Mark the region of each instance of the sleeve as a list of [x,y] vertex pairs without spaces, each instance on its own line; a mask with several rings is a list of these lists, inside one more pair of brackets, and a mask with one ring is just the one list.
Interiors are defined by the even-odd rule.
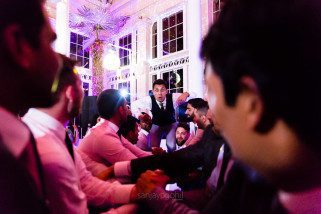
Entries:
[[190,208],[186,205],[177,201],[177,200],[173,199],[170,194],[166,192],[162,189],[158,187],[152,193],[140,195],[144,198],[144,200],[148,205],[148,206],[152,208],[155,213],[170,214],[178,214],[182,213],[191,214],[198,214],[199,212]]
[[142,173],[149,169],[152,170],[160,169],[164,170],[167,175],[172,178],[178,178],[187,173],[191,170],[203,165],[204,163],[204,154],[205,154],[203,145],[200,143],[193,145],[183,149],[176,151],[172,153],[167,153],[159,155],[154,155],[131,160],[132,181],[135,182]]
[[101,158],[102,158],[107,162],[111,164],[114,164],[115,162],[131,160],[136,158],[138,157],[127,148],[123,145],[119,138],[116,134],[112,135],[103,135],[98,138],[94,146],[94,150],[97,155]]
[[89,205],[101,207],[102,206],[110,206],[129,203],[130,199],[130,194],[134,185],[123,185],[116,181],[114,182],[103,181],[95,177],[87,170],[85,165],[80,156],[75,151],[75,155],[76,167],[78,172],[82,190],[85,192],[87,199]]
[[150,96],[146,96],[131,103],[131,110],[133,114],[137,119],[141,112],[144,112],[152,116],[151,112],[152,104]]
[[145,151],[136,146],[131,143],[126,139],[122,137],[123,146],[130,150],[133,154],[139,158],[140,157],[144,157],[152,155],[152,153],[150,152]]
[[190,139],[187,140],[185,144],[187,145],[185,146],[190,146],[195,144],[199,142],[202,138],[204,132],[205,131],[201,129],[197,129],[195,136]]
[[85,193],[81,190],[77,172],[70,156],[64,153],[56,143],[55,139],[52,139],[47,136],[37,139],[37,144],[40,155],[41,161],[43,165],[46,188],[46,193],[49,204],[49,208],[52,213],[66,214],[71,213],[88,213],[87,206],[87,202]]
[[123,161],[121,162],[116,162],[114,165],[114,173],[116,178],[121,177],[130,177],[131,174],[130,161]]
[[[177,99],[183,94],[181,93],[173,93],[172,95],[173,99],[173,104],[175,109],[177,106]],[[196,93],[192,92],[187,92],[189,93],[189,97],[187,97],[186,101],[190,100],[191,99],[196,98]]]

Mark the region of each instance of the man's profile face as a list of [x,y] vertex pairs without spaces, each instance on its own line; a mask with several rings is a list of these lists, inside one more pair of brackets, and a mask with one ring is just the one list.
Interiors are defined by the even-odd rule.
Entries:
[[156,100],[160,102],[163,102],[165,100],[167,92],[167,90],[165,86],[166,85],[160,84],[162,85],[155,84],[157,85],[154,85],[153,91],[153,95],[154,95]]
[[70,114],[70,119],[74,118],[74,117],[78,116],[81,111],[82,104],[83,98],[82,82],[81,81],[79,77],[77,77],[77,80],[74,86],[72,86],[73,88],[73,95],[74,99],[72,103],[72,108]]
[[190,118],[193,119],[195,110],[194,106],[193,108],[191,104],[187,104],[187,108],[185,112],[185,113],[189,119]]
[[29,82],[29,89],[31,93],[35,96],[30,98],[34,105],[39,107],[51,105],[52,97],[52,86],[56,78],[58,78],[59,62],[58,56],[52,48],[52,44],[56,38],[56,35],[49,23],[46,13],[44,13],[45,21],[41,29],[39,37],[39,46],[35,48],[31,48],[30,55],[30,66],[28,70],[27,80],[25,80]]
[[214,72],[210,63],[208,63],[205,76],[207,87],[208,85],[208,99],[209,107],[211,112],[215,117],[216,121],[220,124],[220,130],[222,134],[225,138],[230,146],[233,153],[237,158],[246,162],[253,158],[253,149],[254,145],[251,144],[251,140],[249,137],[249,133],[251,132],[244,121],[246,120],[244,113],[241,106],[237,101],[235,106],[228,106],[225,101],[224,93],[223,84],[220,77]]
[[186,141],[189,138],[190,134],[190,133],[182,127],[178,127],[176,130],[176,139],[177,145],[182,146]]

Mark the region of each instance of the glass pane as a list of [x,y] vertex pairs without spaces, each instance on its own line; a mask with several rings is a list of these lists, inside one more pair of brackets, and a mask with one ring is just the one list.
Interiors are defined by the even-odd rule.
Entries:
[[157,75],[152,75],[152,82],[153,82],[157,79]]
[[152,34],[157,34],[157,25],[156,21],[153,25],[152,30]]
[[175,14],[171,16],[170,16],[169,20],[170,18],[170,27],[174,26],[176,23],[175,19],[176,15]]
[[181,24],[177,26],[177,38],[184,36],[183,35],[183,24]]
[[84,58],[84,67],[89,69],[89,58]]
[[163,46],[163,56],[166,55],[170,54],[169,53],[169,43],[164,43]]
[[183,11],[179,11],[181,12],[177,13],[177,24],[184,22],[183,21]]
[[162,78],[167,84],[167,88],[169,88],[169,83],[168,85],[169,81],[169,72],[165,72],[167,73],[163,73],[163,78]]
[[77,44],[83,45],[83,36],[82,35],[78,35],[78,40]]
[[122,38],[120,39],[119,40],[119,46],[123,46],[124,43]]
[[169,82],[170,89],[175,88],[176,88],[176,72],[175,74],[172,70],[170,73]]
[[77,34],[76,34],[72,32],[71,33],[70,38],[70,42],[75,43],[77,43]]
[[183,69],[180,69],[175,72],[176,74],[176,85],[177,89],[179,87],[183,87]]
[[119,49],[119,57],[122,58],[124,57],[124,50],[123,49]]
[[170,42],[170,53],[172,53],[176,52],[176,40],[174,40]]
[[168,28],[169,27],[168,18],[164,18],[162,22],[163,26],[163,30]]
[[77,55],[82,56],[83,56],[83,49],[81,45],[77,45]]
[[153,47],[152,50],[152,58],[157,58],[157,47]]
[[124,65],[128,65],[128,58],[126,56],[124,59]]
[[169,30],[165,30],[164,32],[163,30],[163,43],[167,42],[169,39]]
[[84,52],[84,57],[90,58],[89,57],[89,52],[90,51],[86,50]]
[[127,46],[128,49],[132,49],[132,45],[131,44]]
[[152,46],[156,46],[157,44],[157,37],[158,36],[154,35],[152,37]]
[[75,54],[76,54],[77,50],[76,52],[76,44],[70,43],[70,53]]
[[176,27],[172,27],[171,29],[170,27],[170,40],[172,40],[176,38]]
[[79,64],[79,66],[83,66],[83,57],[81,56],[77,56],[77,61]]
[[128,44],[131,44],[132,40],[132,38],[131,34],[129,34],[128,39]]
[[77,56],[73,54],[70,54],[70,58],[74,60],[77,60]]
[[129,55],[129,51],[125,50],[124,51],[124,56],[128,56]]
[[178,40],[177,38],[177,51],[179,51],[183,50],[183,38],[179,38]]

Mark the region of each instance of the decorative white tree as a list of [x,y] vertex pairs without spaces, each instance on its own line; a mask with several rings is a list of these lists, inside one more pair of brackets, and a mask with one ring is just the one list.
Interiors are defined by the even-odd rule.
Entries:
[[129,18],[129,16],[121,16],[117,17],[111,10],[111,3],[107,3],[104,7],[97,7],[93,9],[83,6],[78,10],[78,14],[71,14],[70,19],[70,27],[78,30],[88,37],[88,39],[84,41],[84,49],[90,47],[90,51],[93,61],[93,95],[98,95],[103,89],[103,61],[104,43],[109,41],[112,35],[117,34],[124,25]]

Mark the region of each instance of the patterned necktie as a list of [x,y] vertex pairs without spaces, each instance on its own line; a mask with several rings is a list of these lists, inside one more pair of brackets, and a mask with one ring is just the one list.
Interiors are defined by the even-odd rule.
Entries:
[[164,104],[163,102],[160,102],[160,109],[163,111],[165,111]]
[[65,140],[66,146],[70,155],[74,161],[74,156],[73,145],[71,139],[70,139],[68,134],[66,131]]

